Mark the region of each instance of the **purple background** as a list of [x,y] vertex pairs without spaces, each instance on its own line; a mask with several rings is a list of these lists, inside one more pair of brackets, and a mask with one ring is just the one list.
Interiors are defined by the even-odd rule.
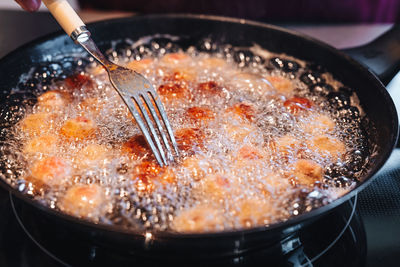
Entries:
[[80,0],[81,6],[85,8],[108,9],[131,11],[142,13],[154,13],[183,12],[221,15],[274,22],[373,22],[393,22],[400,21],[400,0],[147,0],[143,1],[137,0]]

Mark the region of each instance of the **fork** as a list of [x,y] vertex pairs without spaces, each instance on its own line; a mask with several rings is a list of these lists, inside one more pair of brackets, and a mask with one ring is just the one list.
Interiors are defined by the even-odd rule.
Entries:
[[[160,166],[168,165],[170,161],[174,161],[174,155],[165,132],[165,128],[176,155],[180,154],[174,137],[172,129],[163,106],[158,95],[149,81],[142,75],[130,69],[115,64],[108,60],[100,51],[92,39],[90,33],[83,22],[66,0],[43,0],[44,3],[55,18],[64,30],[71,38],[75,43],[79,44],[106,69],[111,83],[121,97],[135,119],[154,155],[157,161]],[[164,123],[164,128],[158,115],[158,113]],[[156,129],[156,127],[161,137],[162,143]],[[167,152],[164,151],[163,145],[164,144]],[[155,127],[153,121],[157,124]]]

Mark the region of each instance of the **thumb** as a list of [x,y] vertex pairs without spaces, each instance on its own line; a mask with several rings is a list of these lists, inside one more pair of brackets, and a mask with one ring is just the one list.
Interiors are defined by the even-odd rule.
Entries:
[[38,10],[40,6],[41,2],[41,0],[14,0],[25,10],[31,12]]

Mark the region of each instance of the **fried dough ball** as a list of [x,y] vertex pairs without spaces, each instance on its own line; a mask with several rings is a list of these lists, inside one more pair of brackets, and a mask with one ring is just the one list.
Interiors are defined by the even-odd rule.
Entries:
[[135,175],[133,179],[134,179],[135,187],[138,192],[145,192],[149,193],[153,192],[156,188],[156,184],[155,186],[154,181],[152,178],[155,178],[147,175]]
[[85,99],[81,101],[78,105],[78,107],[81,111],[82,109],[81,115],[84,116],[84,114],[89,114],[94,116],[98,116],[103,108],[104,103],[98,98],[85,98]]
[[143,161],[134,167],[134,175],[145,175],[151,177],[155,177],[162,173],[164,169],[164,168],[157,164],[156,162],[152,161]]
[[202,68],[221,68],[221,69],[227,65],[227,64],[226,60],[220,58],[214,57],[210,57],[208,58],[200,59],[199,64]]
[[39,160],[34,163],[31,169],[31,176],[36,180],[41,183],[52,186],[56,186],[60,185],[71,175],[72,169],[70,163],[66,159],[54,156],[50,157],[47,157]]
[[231,195],[235,193],[235,189],[239,189],[234,186],[235,181],[229,177],[225,175],[219,174],[209,174],[204,177],[200,180],[200,184],[198,188],[206,199],[209,199],[209,197],[213,197],[217,200],[223,200],[227,195]]
[[95,144],[90,144],[78,151],[78,152],[75,158],[75,161],[79,168],[86,168],[92,166],[101,166],[101,165],[106,163],[105,161],[109,155],[110,153],[110,147],[106,146],[107,145]]
[[89,88],[92,89],[93,83],[92,79],[87,75],[82,74],[78,73],[68,77],[65,80],[65,84],[68,89],[73,90],[89,89]]
[[70,101],[70,97],[67,93],[59,91],[53,90],[52,91],[48,91],[44,93],[37,98],[38,100],[37,105],[39,109],[46,111],[59,110],[65,108],[65,107]]
[[265,163],[265,155],[264,151],[253,145],[247,144],[242,146],[239,150],[234,152],[236,161],[235,164],[234,164],[236,168],[240,170],[244,170],[249,168],[251,169],[255,167],[261,167],[266,164]]
[[168,167],[166,167],[158,178],[157,181],[158,181],[163,185],[171,184],[176,182],[176,176],[172,169]]
[[293,97],[286,100],[283,105],[288,109],[288,111],[294,115],[296,115],[304,111],[310,110],[313,105],[313,104],[309,99],[301,97]]
[[323,176],[323,170],[322,166],[314,161],[306,159],[299,159],[294,165],[294,175],[296,178],[296,183],[302,184],[305,185],[312,185],[316,182],[321,180]]
[[297,155],[300,151],[301,147],[301,141],[298,139],[290,135],[285,135],[271,141],[268,143],[268,147],[270,151],[271,154],[275,154],[277,153],[285,158],[286,158],[292,155],[297,156]]
[[157,91],[163,101],[167,103],[169,105],[178,104],[184,101],[191,99],[191,94],[189,89],[185,84],[168,82],[168,83],[160,85]]
[[149,58],[145,58],[147,59],[136,60],[132,61],[127,64],[127,68],[134,70],[140,73],[144,72],[147,68],[148,69],[153,62],[153,60]]
[[202,204],[203,205],[198,205],[188,209],[186,209],[177,214],[173,221],[171,226],[175,231],[188,233],[201,232],[213,232],[223,230],[224,226],[224,220],[222,214],[215,208],[213,208],[208,205]]
[[190,56],[184,53],[170,53],[165,55],[160,59],[161,64],[171,65],[175,65],[187,63],[190,59]]
[[138,160],[142,158],[145,159],[155,159],[155,158],[143,135],[135,135],[122,145],[122,152],[126,153],[134,160]]
[[244,142],[247,137],[251,135],[256,134],[258,130],[254,125],[247,123],[227,123],[223,125],[226,134],[229,139],[238,142]]
[[273,86],[276,90],[285,95],[290,95],[293,91],[295,88],[295,87],[292,81],[286,78],[278,76],[268,76],[267,79]]
[[194,89],[198,92],[204,97],[209,97],[222,96],[223,92],[222,87],[217,84],[217,83],[213,81],[209,81],[207,82],[199,83],[198,86]]
[[251,122],[254,119],[256,112],[254,105],[249,103],[239,103],[227,108],[226,111],[227,112],[233,113],[234,115],[238,116],[242,119],[247,120]]
[[188,154],[194,153],[195,148],[202,148],[203,146],[204,135],[200,129],[196,128],[184,128],[177,130],[175,133],[175,137],[178,147],[178,148],[181,152],[190,153]]
[[240,73],[235,73],[233,77],[231,82],[233,86],[237,87],[241,90],[250,91],[248,92],[263,94],[272,90],[271,83],[267,80],[260,76],[255,74],[239,72]]
[[340,158],[345,154],[346,150],[345,144],[341,141],[334,137],[327,135],[319,135],[315,136],[309,140],[308,145],[310,149],[317,153],[321,154],[321,156],[330,158],[334,160],[336,160]]
[[164,81],[169,81],[181,83],[185,83],[194,81],[196,78],[196,73],[195,69],[188,67],[184,68],[177,68],[173,69],[172,74],[167,75],[164,77]]
[[85,139],[90,138],[94,136],[97,129],[97,127],[94,121],[86,117],[80,116],[78,116],[78,117],[70,119],[66,121],[65,121],[60,130],[61,135],[62,135],[67,138],[78,139]]
[[95,217],[99,214],[104,207],[106,196],[103,188],[96,184],[79,184],[73,186],[67,190],[60,203],[60,208],[65,212],[72,215],[88,218]]
[[139,176],[137,179],[136,177],[134,181],[135,183],[135,187],[137,191],[141,192],[145,192],[150,193],[154,191],[156,187],[153,180],[152,180],[147,176]]
[[327,115],[319,114],[318,115],[312,116],[309,121],[305,122],[304,121],[301,125],[302,129],[307,133],[312,134],[324,133],[331,132],[334,130],[335,126],[335,122],[330,118]]
[[134,167],[133,178],[135,185],[136,190],[140,192],[145,192],[150,193],[154,191],[158,185],[165,185],[174,183],[176,180],[176,176],[170,168],[166,167],[160,167],[156,162],[152,161],[143,161]]
[[56,150],[58,141],[60,139],[55,135],[50,134],[46,134],[30,139],[24,146],[24,150],[23,148],[24,153],[31,154],[39,153],[46,154],[52,153],[52,152]]
[[252,145],[243,145],[237,152],[237,158],[241,160],[256,160],[264,158],[263,152],[258,148]]
[[248,228],[264,224],[264,225],[269,223],[269,218],[273,216],[276,211],[270,203],[268,199],[248,198],[249,199],[244,199],[236,203],[236,214],[240,227]]
[[203,157],[195,156],[190,156],[192,157],[188,157],[182,162],[182,166],[188,171],[190,176],[196,181],[202,179],[205,175],[209,174],[214,170],[212,170],[210,161]]
[[258,186],[264,196],[268,197],[272,197],[273,198],[287,190],[291,187],[291,185],[288,179],[277,174],[278,173],[270,172],[262,178]]
[[40,112],[42,113],[36,113],[27,115],[20,123],[21,127],[21,130],[30,135],[31,136],[39,135],[50,132],[52,129],[53,131],[54,123],[54,119],[56,118],[54,114],[50,113]]
[[211,109],[204,107],[191,107],[186,110],[186,114],[185,114],[191,121],[196,122],[207,122],[214,119],[215,115],[215,114]]

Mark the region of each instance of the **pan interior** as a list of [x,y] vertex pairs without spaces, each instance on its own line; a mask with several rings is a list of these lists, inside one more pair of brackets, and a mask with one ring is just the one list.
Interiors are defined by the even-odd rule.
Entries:
[[[123,64],[132,60],[137,60],[150,55],[164,54],[168,52],[176,52],[182,49],[190,51],[194,54],[209,53],[226,59],[240,69],[252,67],[261,68],[269,72],[279,72],[289,78],[300,78],[297,96],[318,97],[314,95],[306,95],[311,93],[310,87],[315,89],[315,84],[333,83],[334,90],[326,93],[347,93],[354,109],[346,108],[334,113],[337,119],[347,123],[356,123],[359,128],[369,133],[374,126],[367,118],[352,89],[346,88],[340,83],[334,80],[324,67],[320,66],[318,61],[308,62],[296,59],[284,54],[275,54],[264,49],[258,44],[236,47],[230,44],[209,38],[193,41],[186,37],[162,34],[155,35],[143,37],[134,42],[130,39],[114,40],[109,44],[108,55],[113,60]],[[21,119],[35,104],[37,96],[65,78],[77,72],[84,72],[86,67],[94,67],[93,59],[87,58],[78,51],[74,51],[67,56],[50,56],[44,61],[36,63],[21,79],[18,85],[7,95],[5,108],[2,113],[4,129],[11,126]],[[342,138],[349,138],[356,144],[347,157],[355,164],[354,150],[360,151],[361,161],[358,157],[356,169],[349,170],[356,173],[350,174],[338,164],[325,170],[325,173],[330,172],[332,180],[328,182],[335,187],[345,187],[354,188],[357,183],[352,183],[366,174],[371,160],[369,155],[374,154],[377,149],[373,141],[366,139],[363,133],[354,133],[354,124],[344,129],[348,131]],[[33,195],[34,193],[26,182],[14,178],[24,172],[25,158],[19,154],[10,152],[21,148],[9,147],[10,132],[4,130],[2,137],[3,143],[4,167],[3,178],[21,191]],[[289,211],[293,217],[331,202],[322,195],[318,189],[314,188],[310,190],[299,190],[289,206],[295,207]],[[128,223],[123,226],[137,230],[138,225],[136,220]],[[290,69],[296,64],[305,65],[297,70]],[[53,199],[44,200],[51,208]],[[327,105],[325,100],[320,106]],[[317,78],[320,73],[323,77]],[[353,180],[348,179],[349,174]],[[107,217],[108,222],[113,221]],[[133,214],[138,214],[136,209]],[[166,228],[159,226],[161,230]],[[317,82],[312,81],[319,78]],[[274,223],[287,219],[285,218]]]

